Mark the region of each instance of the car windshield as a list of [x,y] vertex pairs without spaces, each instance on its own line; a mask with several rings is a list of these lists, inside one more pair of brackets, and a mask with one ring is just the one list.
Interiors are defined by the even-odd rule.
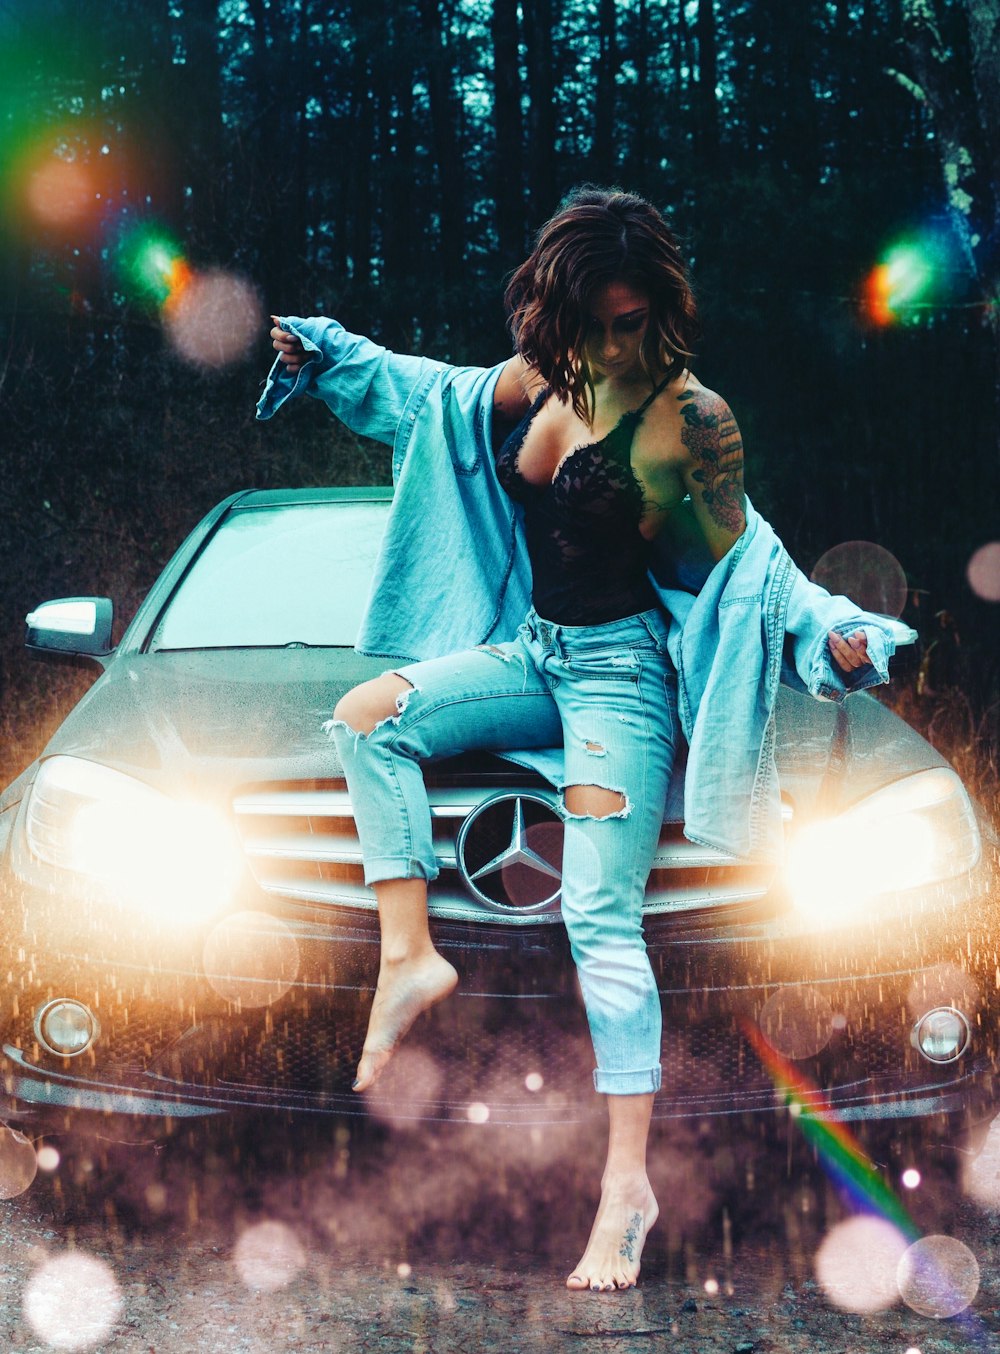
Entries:
[[282,505],[238,510],[227,516],[197,558],[173,596],[151,639],[151,650],[293,646],[346,647],[354,645],[370,586],[375,558],[387,519],[388,501],[349,501]]

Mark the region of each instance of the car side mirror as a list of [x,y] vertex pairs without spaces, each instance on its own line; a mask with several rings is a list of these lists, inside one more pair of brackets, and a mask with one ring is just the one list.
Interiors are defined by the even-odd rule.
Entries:
[[25,642],[28,649],[39,652],[94,658],[106,657],[112,650],[113,602],[105,597],[82,597],[57,599],[43,603],[26,617],[27,632]]

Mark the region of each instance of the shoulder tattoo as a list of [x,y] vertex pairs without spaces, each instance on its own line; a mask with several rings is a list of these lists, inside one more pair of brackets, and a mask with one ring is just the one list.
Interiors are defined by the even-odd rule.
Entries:
[[686,391],[678,396],[685,425],[680,434],[695,466],[691,476],[701,487],[701,497],[714,521],[721,527],[734,532],[742,531],[744,523],[743,465],[743,445],[738,425],[727,403],[715,393]]

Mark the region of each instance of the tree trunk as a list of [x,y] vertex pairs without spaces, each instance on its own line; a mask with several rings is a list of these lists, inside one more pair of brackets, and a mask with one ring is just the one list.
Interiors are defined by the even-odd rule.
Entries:
[[592,156],[595,176],[601,183],[610,183],[615,174],[614,140],[616,77],[618,65],[615,0],[600,0],[599,15],[598,55]]
[[446,292],[456,286],[461,273],[465,219],[462,179],[463,166],[453,85],[453,74],[447,51],[440,0],[420,0],[420,17],[425,47],[424,59],[428,83],[434,156],[438,174],[441,266]]
[[554,70],[552,40],[552,0],[523,0],[524,30],[526,36],[529,94],[529,140],[528,163],[532,221],[537,224],[553,210],[559,189],[555,155],[556,122],[554,98]]
[[717,170],[719,158],[719,122],[717,92],[718,74],[716,25],[714,0],[699,0],[696,24],[698,51],[698,76],[696,90],[697,114],[697,144],[703,172],[710,174]]
[[522,255],[524,242],[523,173],[520,70],[517,18],[518,0],[494,0],[492,16],[495,152],[494,172],[498,245],[501,264],[505,270],[516,263]]

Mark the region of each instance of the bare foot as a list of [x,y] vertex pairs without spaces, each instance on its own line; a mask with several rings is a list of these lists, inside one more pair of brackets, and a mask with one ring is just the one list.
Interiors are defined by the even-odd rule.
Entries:
[[453,966],[435,951],[417,960],[388,961],[383,958],[365,1041],[353,1089],[361,1093],[372,1085],[391,1057],[397,1045],[417,1017],[425,1010],[451,993],[458,981],[458,975]]
[[567,1279],[566,1286],[574,1290],[610,1291],[635,1286],[640,1272],[640,1259],[646,1236],[658,1217],[658,1207],[646,1177],[630,1175],[606,1177],[603,1183],[601,1200],[585,1253],[579,1264]]

